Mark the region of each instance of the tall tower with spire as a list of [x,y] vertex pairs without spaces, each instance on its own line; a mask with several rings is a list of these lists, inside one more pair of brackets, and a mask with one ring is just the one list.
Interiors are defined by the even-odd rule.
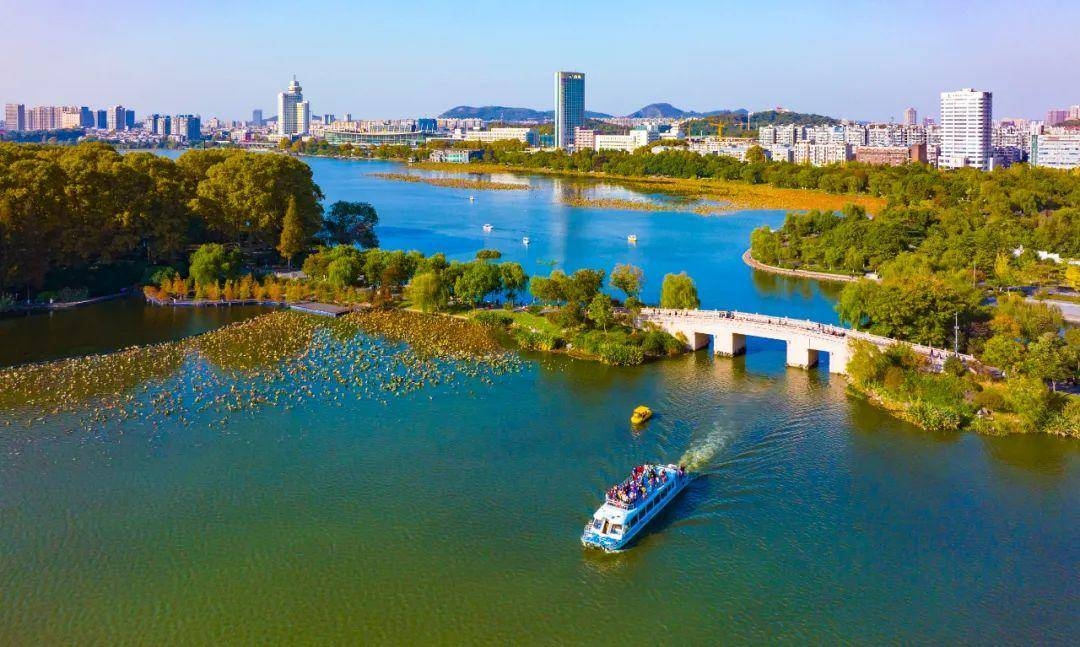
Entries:
[[294,74],[288,89],[278,94],[278,122],[277,126],[278,134],[282,137],[289,137],[307,134],[310,129],[310,106],[308,101],[303,100],[302,88]]

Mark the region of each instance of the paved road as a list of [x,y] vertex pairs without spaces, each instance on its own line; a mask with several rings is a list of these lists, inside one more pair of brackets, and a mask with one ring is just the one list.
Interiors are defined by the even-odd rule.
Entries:
[[1075,324],[1080,324],[1080,304],[1066,301],[1061,301],[1049,299],[1039,300],[1032,298],[1027,298],[1026,301],[1036,303],[1041,303],[1058,306],[1061,310],[1066,321]]

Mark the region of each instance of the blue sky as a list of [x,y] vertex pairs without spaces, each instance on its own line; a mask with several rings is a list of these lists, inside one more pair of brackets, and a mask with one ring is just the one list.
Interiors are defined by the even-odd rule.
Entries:
[[968,86],[995,92],[995,116],[1042,117],[1047,108],[1080,103],[1080,2],[1042,0],[1023,4],[993,1],[910,2],[618,2],[560,1],[373,2],[187,1],[54,0],[48,3],[0,0],[0,16],[6,17],[0,47],[0,102],[104,106],[121,102],[141,113],[199,112],[205,117],[246,118],[253,107],[273,112],[276,95],[296,73],[315,112],[380,117],[433,115],[458,104],[551,108],[555,69],[585,71],[588,108],[621,115],[658,100],[695,110],[744,107],[754,110],[777,106],[853,119],[899,119],[908,105],[936,117],[938,92]]

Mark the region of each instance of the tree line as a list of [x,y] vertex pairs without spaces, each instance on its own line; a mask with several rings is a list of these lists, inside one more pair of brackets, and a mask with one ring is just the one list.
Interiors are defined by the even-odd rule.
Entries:
[[243,253],[246,258],[270,263],[280,255],[285,261],[308,249],[317,236],[329,242],[355,242],[377,246],[373,228],[378,216],[370,206],[362,203],[336,203],[324,219],[323,196],[306,163],[290,157],[224,149],[190,150],[175,160],[148,153],[121,154],[104,143],[85,143],[72,147],[0,144],[0,292],[24,292],[29,295],[48,285],[87,285],[90,276],[121,268],[120,285],[132,285],[146,267],[183,263],[193,246],[208,242],[224,244]]

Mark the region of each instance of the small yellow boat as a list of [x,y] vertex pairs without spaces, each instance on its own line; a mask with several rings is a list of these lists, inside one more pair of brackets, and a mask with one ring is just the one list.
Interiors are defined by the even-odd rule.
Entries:
[[643,405],[635,408],[630,419],[632,424],[638,425],[644,423],[652,417],[653,413],[649,407]]

